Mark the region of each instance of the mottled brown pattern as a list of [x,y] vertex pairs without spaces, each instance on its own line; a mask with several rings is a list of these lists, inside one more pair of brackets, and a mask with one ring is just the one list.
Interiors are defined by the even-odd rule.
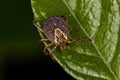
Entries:
[[61,17],[54,16],[50,17],[43,23],[43,30],[48,39],[50,39],[51,42],[55,41],[54,40],[54,32],[56,28],[58,28],[64,32],[64,33],[68,35],[66,36],[69,36],[69,30],[68,25],[65,19],[65,17]]

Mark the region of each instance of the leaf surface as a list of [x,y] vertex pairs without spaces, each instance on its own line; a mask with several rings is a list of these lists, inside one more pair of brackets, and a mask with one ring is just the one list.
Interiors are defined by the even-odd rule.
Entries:
[[[34,15],[35,20],[37,20],[41,26],[42,29],[42,23],[50,16],[62,16],[64,15],[68,20],[69,27],[72,29],[70,36],[73,38],[77,38],[83,36],[87,36],[91,38],[92,38],[92,42],[88,41],[84,41],[78,42],[68,45],[66,51],[62,52],[58,47],[53,54],[53,56],[58,63],[62,66],[64,70],[76,79],[83,80],[120,80],[120,0],[31,0],[32,7]],[[42,38],[45,38],[44,34],[39,31],[40,34]]]

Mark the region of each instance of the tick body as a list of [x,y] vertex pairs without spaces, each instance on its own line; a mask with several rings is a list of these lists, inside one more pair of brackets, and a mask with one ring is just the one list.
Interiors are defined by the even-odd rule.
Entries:
[[43,31],[48,39],[51,41],[49,42],[53,42],[51,43],[57,46],[59,45],[62,51],[66,50],[65,49],[65,45],[67,41],[68,43],[69,30],[67,22],[65,18],[66,17],[58,17],[54,16],[49,18],[43,23],[44,28],[43,26]]
[[51,50],[50,55],[59,45],[60,47],[63,52],[66,48],[66,43],[71,43],[85,39],[91,40],[87,37],[83,37],[76,39],[74,39],[70,38],[69,34],[70,36],[70,30],[68,26],[67,20],[64,16],[60,17],[56,16],[52,16],[50,17],[45,21],[43,23],[43,29],[40,29],[39,23],[35,21],[34,20],[34,25],[41,31],[46,35],[47,39],[41,39],[41,41],[50,41],[50,44],[44,48],[44,53],[46,53],[47,48],[53,45],[54,45],[54,48]]

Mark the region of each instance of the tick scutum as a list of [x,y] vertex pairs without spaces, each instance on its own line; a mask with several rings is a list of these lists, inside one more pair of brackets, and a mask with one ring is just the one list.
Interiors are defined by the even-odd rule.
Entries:
[[54,16],[50,17],[43,23],[43,30],[47,38],[52,42],[54,41],[54,37],[55,29],[59,28],[61,30],[68,36],[69,36],[69,32],[68,25],[64,18],[63,17],[59,17]]

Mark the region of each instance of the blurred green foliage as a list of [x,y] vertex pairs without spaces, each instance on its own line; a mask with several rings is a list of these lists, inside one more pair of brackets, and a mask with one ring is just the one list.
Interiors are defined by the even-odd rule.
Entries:
[[39,57],[41,52],[40,52],[43,45],[40,44],[39,41],[40,38],[36,28],[34,27],[32,22],[33,20],[33,14],[31,8],[30,1],[28,0],[2,0],[0,6],[1,4],[2,11],[0,12],[1,14],[1,18],[0,35],[0,62],[5,62],[10,60],[8,59],[13,59],[17,61],[26,61],[33,60],[33,58],[34,58],[39,55]]

